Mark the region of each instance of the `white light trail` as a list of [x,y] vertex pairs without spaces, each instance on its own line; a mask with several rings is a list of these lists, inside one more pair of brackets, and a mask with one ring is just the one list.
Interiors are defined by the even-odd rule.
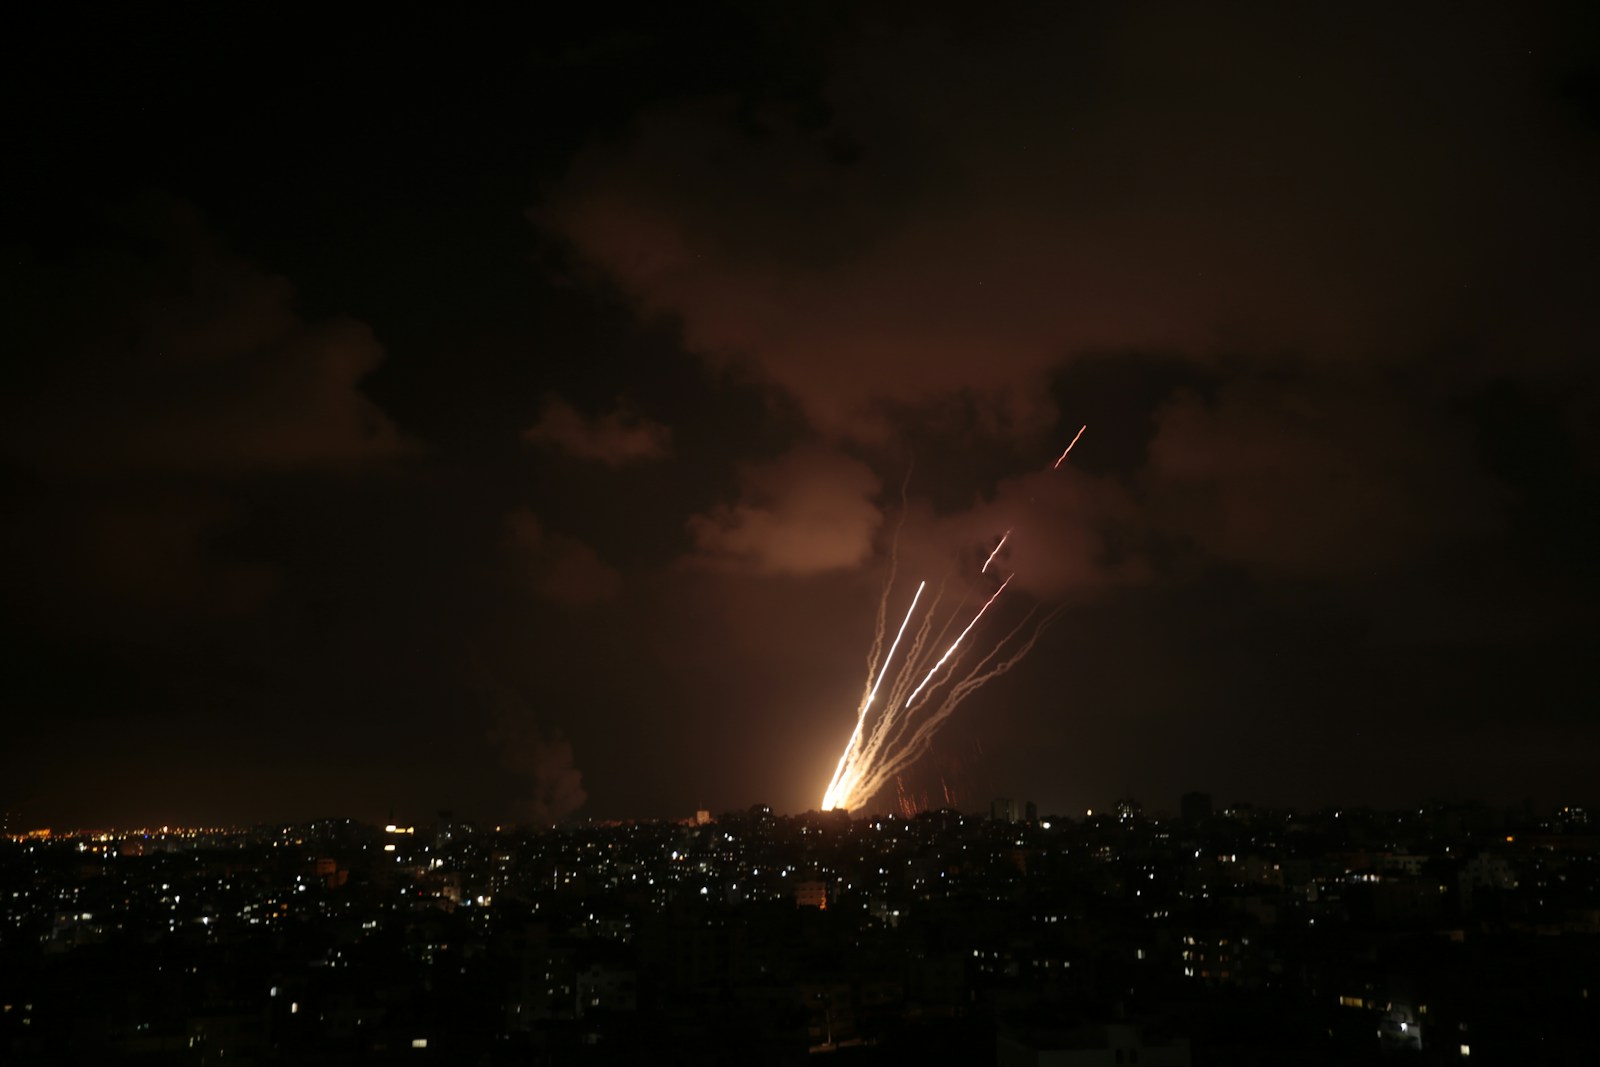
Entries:
[[870,707],[884,678],[888,675],[888,667],[911,619],[926,585],[926,580],[920,582],[911,604],[883,663],[883,669],[879,672],[877,681],[864,698],[858,712],[858,720],[850,741],[841,757],[833,778],[825,794],[823,811],[835,806],[827,803],[827,797],[833,795],[853,754],[858,750],[863,727]]
[[1006,543],[1012,531],[1008,529],[999,542],[991,552],[980,570],[980,573],[986,573],[988,568],[1003,547]]
[[1011,580],[1011,576],[1008,577],[979,610],[957,638],[934,665],[923,680],[903,702],[908,707],[923,690],[958,647],[972,629],[1004,590]]
[[[958,680],[950,682],[950,674],[961,655],[964,643],[1014,577],[1009,575],[988,597],[936,660],[927,646],[939,597],[923,616],[902,666],[895,673],[881,710],[875,717],[868,713],[885,678],[890,677],[890,662],[908,627],[926,584],[921,583],[886,659],[883,670],[859,707],[857,723],[823,798],[822,809],[860,807],[925,750],[935,730],[969,694],[991,678],[1004,673],[1034,645],[1048,618],[1000,665],[990,666],[1003,647],[1011,645],[1027,619],[982,657],[974,669]],[[932,693],[949,681],[950,689],[925,715]],[[955,617],[950,616],[940,631],[948,630]]]
[[925,588],[926,584],[925,580],[919,583],[917,591],[885,659],[883,671],[879,675],[878,681],[867,697],[866,704],[870,705],[887,673],[887,669],[901,640]]
[[[935,636],[933,629],[943,592],[935,596],[912,634],[902,666],[890,669],[925,592],[926,581],[921,582],[880,666],[888,602],[897,569],[898,523],[888,575],[877,613],[877,626],[868,657],[868,678],[853,730],[823,797],[822,810],[860,808],[891,781],[897,781],[902,807],[910,801],[898,776],[927,750],[936,731],[968,696],[989,681],[1007,673],[1029,653],[1061,609],[1055,609],[1034,624],[1037,609],[1031,611],[984,654],[964,676],[953,677],[964,652],[962,645],[1016,576],[1010,574],[992,592],[936,660],[929,646],[930,634],[936,648],[957,620],[954,614],[947,616]],[[1007,529],[978,572],[985,575],[1014,531]],[[1051,469],[1059,469],[1085,431],[1081,426]],[[886,699],[871,714],[885,680],[890,679]]]
[[1052,466],[1052,469],[1058,469],[1084,432],[1087,428],[1085,423],[1080,429],[1068,445],[1061,455]]

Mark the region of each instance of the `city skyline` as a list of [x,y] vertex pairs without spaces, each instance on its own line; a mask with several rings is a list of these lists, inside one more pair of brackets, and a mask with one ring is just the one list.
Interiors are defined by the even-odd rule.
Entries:
[[1538,816],[1465,805],[1392,812],[1341,810],[1294,817],[1261,809],[1215,810],[1204,795],[1185,797],[1182,818],[1150,818],[1129,801],[1095,818],[1054,820],[998,800],[986,815],[851,816],[839,811],[783,816],[764,806],[679,822],[527,828],[471,826],[443,813],[433,825],[374,825],[346,819],[228,831],[0,838],[0,1043],[10,1062],[238,1062],[402,1061],[725,1064],[795,1063],[840,1052],[861,1063],[1033,1064],[1055,1051],[1125,1063],[1376,1062],[1403,1051],[1419,1062],[1581,1062],[1594,1045],[1593,940],[1600,932],[1600,868],[1591,813],[1578,807]]
[[1070,813],[1132,795],[1160,808],[1191,788],[1274,807],[1598,804],[1594,782],[1600,454],[1594,299],[1600,218],[1600,34],[1587,6],[1138,11],[784,6],[716,6],[311,26],[239,11],[191,21],[122,11],[85,26],[51,15],[3,77],[15,166],[5,212],[0,461],[4,484],[0,808],[35,826],[237,824],[450,809],[491,824],[669,817],[767,804],[784,814],[818,808],[871,683],[881,601],[892,633],[920,580],[958,631],[1000,586],[960,671],[1012,633],[1038,635],[1030,653],[971,693],[864,810],[984,806],[1004,795]]

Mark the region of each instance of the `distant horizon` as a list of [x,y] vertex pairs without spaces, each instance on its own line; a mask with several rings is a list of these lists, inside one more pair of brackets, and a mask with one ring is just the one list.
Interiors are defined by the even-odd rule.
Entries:
[[[297,827],[326,822],[349,822],[368,827],[440,825],[439,809],[426,816],[392,817],[364,817],[352,814],[326,814],[302,818],[257,818],[239,821],[191,822],[168,820],[157,822],[98,822],[64,823],[40,820],[11,826],[8,833],[14,839],[48,829],[53,837],[98,833],[181,832],[235,832],[267,827]],[[1551,802],[1434,799],[1417,803],[1386,804],[1334,801],[1311,805],[1261,803],[1241,798],[1220,801],[1214,793],[1212,817],[1224,817],[1230,808],[1244,808],[1271,814],[1318,816],[1341,810],[1378,813],[1426,812],[1433,809],[1479,809],[1534,818],[1549,818],[1570,807],[1600,816],[1595,804],[1576,798]],[[711,818],[746,813],[765,805],[777,819],[834,813],[817,808],[783,811],[757,801],[747,805],[693,810],[675,815],[600,816],[576,812],[554,822],[481,817],[469,812],[453,812],[451,822],[471,824],[476,828],[557,829],[595,824],[660,823],[693,823],[698,810],[708,811]],[[1103,808],[1064,810],[1035,805],[1039,821],[1060,819],[1080,823],[1092,818],[1114,818],[1117,800],[1132,799],[1140,803],[1139,817],[1176,822],[1183,818],[1176,806],[1148,805],[1140,797],[1118,797]],[[988,818],[989,802],[977,807],[940,806],[921,809],[913,814],[887,810],[852,809],[847,813],[852,820],[878,818],[908,820],[921,815],[952,811],[967,817]],[[1030,802],[1024,797],[996,797],[991,800],[1014,800],[1020,807]],[[15,824],[22,812],[12,811],[3,813]]]

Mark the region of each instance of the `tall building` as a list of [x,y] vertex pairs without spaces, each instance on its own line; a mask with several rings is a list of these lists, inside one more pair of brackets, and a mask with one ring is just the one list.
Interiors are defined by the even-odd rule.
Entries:
[[827,905],[827,882],[820,880],[806,880],[794,884],[793,895],[797,907],[810,907],[826,911]]

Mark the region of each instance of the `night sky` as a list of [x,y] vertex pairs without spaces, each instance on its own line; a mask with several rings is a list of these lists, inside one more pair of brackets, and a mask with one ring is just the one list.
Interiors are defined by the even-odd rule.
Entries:
[[[4,31],[5,227],[0,232],[0,538],[0,804],[20,827],[254,822],[331,816],[524,820],[682,816],[767,803],[784,813],[816,807],[852,724],[891,557],[895,619],[921,577],[969,613],[1006,573],[1016,577],[971,640],[980,652],[1021,621],[1056,613],[1028,659],[969,698],[902,782],[909,795],[976,811],[1005,795],[1069,813],[1129,795],[1170,810],[1187,788],[1266,805],[1595,802],[1600,755],[1596,670],[1600,530],[1600,21],[1593,4],[929,5],[568,5],[480,21],[399,5],[350,25],[233,4],[155,18],[135,5]],[[1006,529],[1014,531],[990,575],[978,570]],[[1059,471],[1049,467],[1082,424],[1089,428]]]

